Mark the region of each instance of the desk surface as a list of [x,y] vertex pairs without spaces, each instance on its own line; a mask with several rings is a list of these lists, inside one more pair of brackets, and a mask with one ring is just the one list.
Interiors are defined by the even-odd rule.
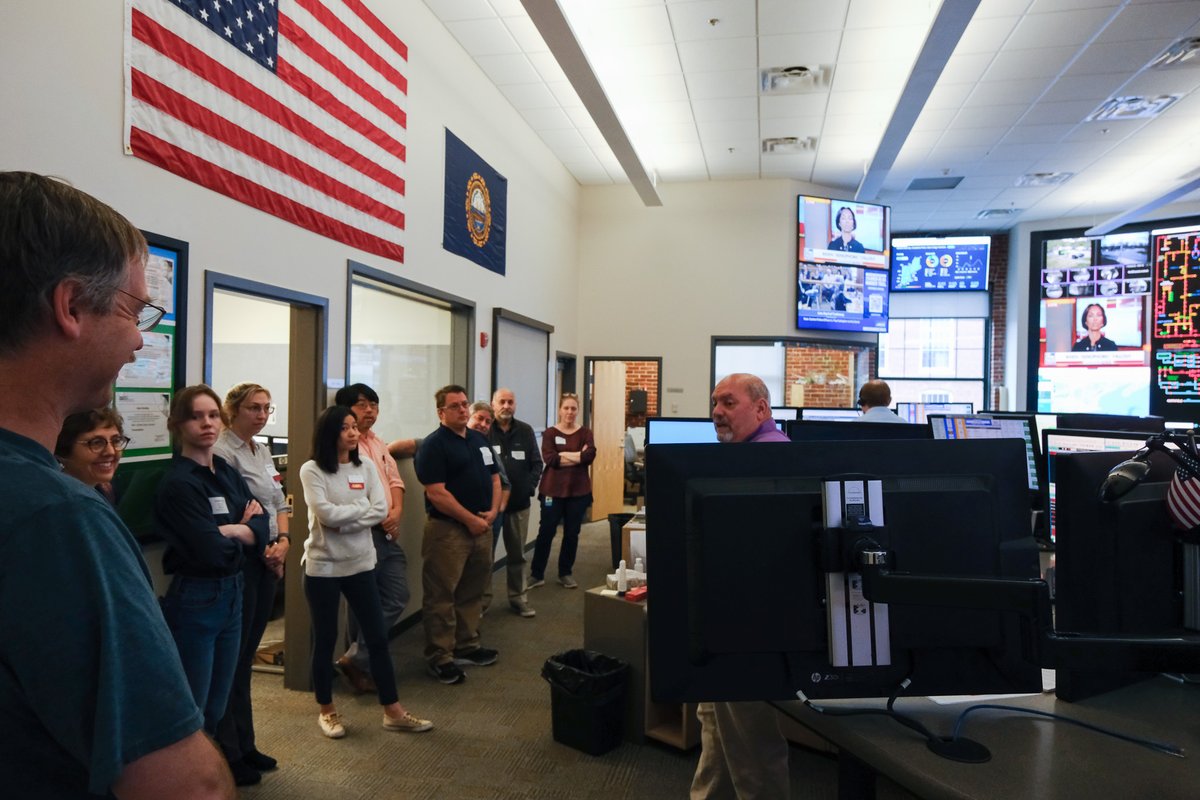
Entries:
[[[978,710],[968,715],[962,734],[987,746],[993,759],[983,764],[963,764],[932,755],[919,735],[891,719],[877,715],[845,717],[823,715],[796,701],[779,704],[788,714],[872,768],[920,797],[933,799],[992,798],[1128,798],[1200,798],[1200,686],[1186,686],[1157,678],[1073,704],[1059,701],[1052,694],[1000,700],[993,702],[1051,712],[1131,735],[1183,747],[1186,757],[1181,759],[1056,720],[1004,711]],[[911,715],[937,735],[949,735],[959,714],[973,703],[940,705],[924,698],[897,701],[895,710]],[[856,708],[885,706],[883,700],[823,701],[819,706]]]

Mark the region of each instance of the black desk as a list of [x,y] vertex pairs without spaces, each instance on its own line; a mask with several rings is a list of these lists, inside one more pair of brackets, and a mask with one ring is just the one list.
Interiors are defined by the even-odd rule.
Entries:
[[[881,774],[922,798],[938,799],[987,798],[1019,799],[1080,798],[1091,800],[1150,798],[1200,798],[1200,686],[1184,686],[1160,677],[1077,703],[1060,702],[1051,694],[993,701],[1051,712],[1136,736],[1182,747],[1187,757],[1179,759],[1060,721],[1010,712],[979,710],[968,715],[962,734],[983,744],[992,752],[992,760],[981,764],[965,764],[939,758],[929,751],[920,735],[884,716],[843,717],[822,715],[796,701],[779,703],[784,712],[839,747],[840,798],[873,798],[874,775]],[[972,703],[943,705],[923,698],[897,701],[896,710],[910,714],[936,734],[949,735],[959,714]],[[882,700],[813,701],[827,707],[885,707]]]

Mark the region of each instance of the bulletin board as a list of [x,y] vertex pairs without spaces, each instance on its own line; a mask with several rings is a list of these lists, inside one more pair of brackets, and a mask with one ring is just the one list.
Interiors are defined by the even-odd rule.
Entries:
[[136,537],[144,540],[153,537],[153,500],[159,482],[171,464],[172,450],[166,424],[171,403],[177,390],[184,386],[185,374],[188,243],[150,232],[143,231],[149,247],[146,278],[150,302],[167,310],[164,318],[151,330],[143,333],[143,346],[134,362],[126,365],[117,376],[114,386],[114,406],[123,419],[124,434],[131,440],[121,460],[114,482],[117,495],[117,510]]

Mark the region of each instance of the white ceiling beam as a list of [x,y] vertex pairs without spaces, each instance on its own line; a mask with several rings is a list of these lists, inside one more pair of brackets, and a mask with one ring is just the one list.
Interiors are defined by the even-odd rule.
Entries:
[[1136,208],[1117,215],[1085,231],[1084,236],[1102,236],[1130,222],[1136,221],[1145,215],[1163,206],[1200,189],[1200,177],[1197,177]]
[[561,9],[555,0],[521,0],[521,3],[606,141],[628,178],[646,206],[662,206],[662,200],[657,191],[654,179],[641,161]]
[[887,176],[947,63],[979,5],[980,0],[943,0],[893,113],[874,156],[859,185],[855,198],[864,201],[874,200],[885,182]]

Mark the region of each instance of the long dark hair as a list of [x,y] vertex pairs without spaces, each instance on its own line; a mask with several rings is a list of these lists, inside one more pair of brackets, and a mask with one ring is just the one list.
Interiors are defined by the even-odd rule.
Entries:
[[[358,418],[348,406],[334,405],[324,410],[317,420],[314,432],[313,449],[313,461],[324,471],[331,474],[338,472],[338,442],[346,416]],[[350,451],[350,459],[356,467],[361,465],[358,447]]]

